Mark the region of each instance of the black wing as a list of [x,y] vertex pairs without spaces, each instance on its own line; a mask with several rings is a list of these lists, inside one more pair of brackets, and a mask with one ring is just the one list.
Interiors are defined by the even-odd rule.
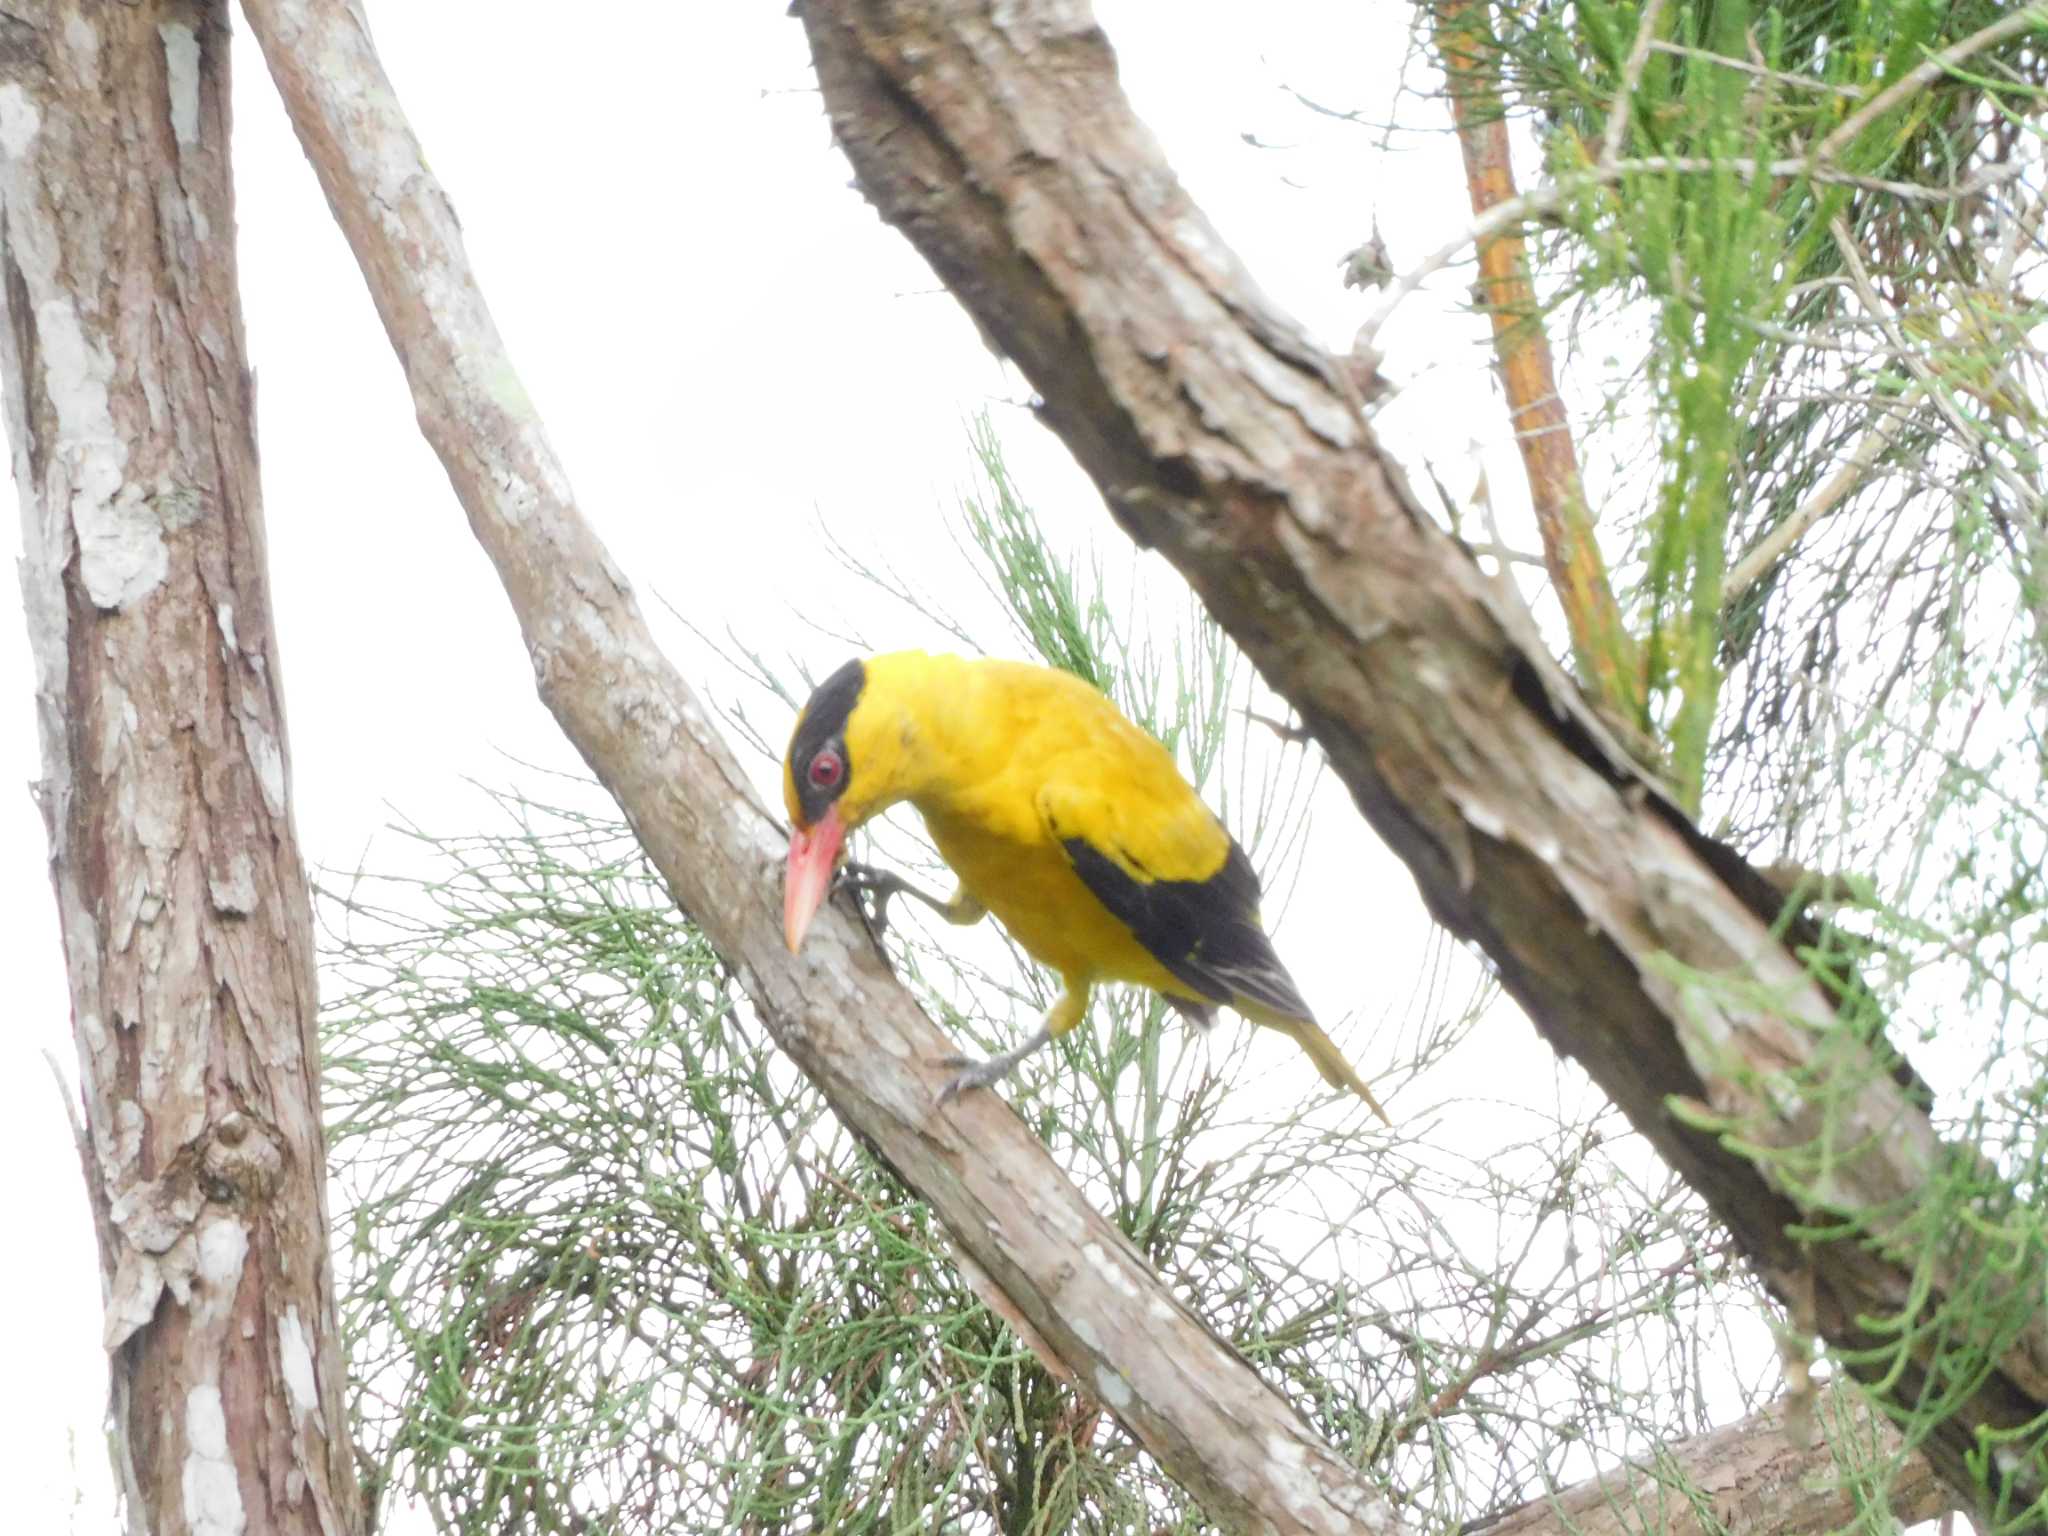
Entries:
[[1260,888],[1255,869],[1233,838],[1225,865],[1214,875],[1199,881],[1144,880],[1131,876],[1120,863],[1083,838],[1067,838],[1062,843],[1083,883],[1169,973],[1213,1004],[1251,1002],[1286,1017],[1307,1020],[1313,1017],[1258,921]]

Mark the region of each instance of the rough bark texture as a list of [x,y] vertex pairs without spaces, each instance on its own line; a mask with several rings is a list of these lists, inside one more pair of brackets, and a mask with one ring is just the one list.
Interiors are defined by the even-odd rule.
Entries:
[[[1701,834],[1588,713],[1505,586],[1493,583],[1423,511],[1375,440],[1340,369],[1259,291],[1183,192],[1121,93],[1111,52],[1083,0],[807,0],[801,9],[829,114],[862,188],[1041,391],[1043,416],[1093,477],[1124,528],[1173,562],[1311,731],[1369,820],[1410,868],[1433,914],[1485,953],[1546,1039],[1579,1062],[1716,1212],[1796,1319],[1845,1349],[1896,1348],[1901,1337],[1866,1325],[1927,1314],[1972,1267],[2005,1263],[2035,1310],[1981,1373],[1951,1386],[1956,1407],[1926,1446],[1938,1472],[1988,1507],[2025,1508],[2042,1494],[2035,1458],[2012,1449],[1984,1459],[1987,1492],[1966,1464],[1982,1430],[2017,1430],[2048,1408],[2040,1255],[1975,1249],[1966,1230],[1940,1255],[1910,1235],[1946,1157],[1923,1109],[1836,1019],[1828,993],[1794,953],[1810,930],[1772,931],[1783,902],[1738,855]],[[1921,1330],[1882,1389],[1890,1406],[1909,1409],[1930,1385],[1939,1330]],[[1809,1244],[1788,1229],[1819,1214],[1860,1224],[1863,1239]],[[1671,1113],[1676,1103],[1718,1116],[1732,1139]]]
[[786,834],[761,803],[686,684],[656,649],[628,585],[584,521],[474,282],[450,206],[426,166],[374,54],[360,8],[349,0],[243,0],[296,129],[362,268],[413,389],[418,416],[513,604],[545,703],[617,801],[685,911],[704,928],[778,1041],[851,1126],[934,1207],[963,1252],[1001,1288],[1059,1363],[1120,1418],[1226,1529],[1288,1533],[1397,1529],[1378,1494],[1165,1287],[1124,1237],[1086,1203],[1002,1099],[982,1093],[939,1109],[949,1044],[890,975],[858,921],[840,909],[823,912],[798,960],[783,947],[780,886]]
[[[1783,1536],[1819,1536],[1850,1527],[1862,1513],[1852,1488],[1844,1486],[1837,1459],[1827,1442],[1808,1443],[1787,1431],[1787,1411],[1782,1403],[1717,1430],[1662,1449],[1657,1457],[1609,1468],[1589,1480],[1495,1519],[1465,1527],[1465,1536]],[[1930,1520],[1954,1507],[1954,1497],[1922,1456],[1913,1455],[1883,1495],[1893,1517],[1904,1526]],[[1854,1466],[1897,1453],[1898,1436],[1859,1403],[1833,1404],[1844,1416],[1827,1430],[1828,1440],[1846,1440],[1842,1461]]]
[[133,1529],[167,1533],[348,1532],[360,1528],[327,1257],[310,906],[288,805],[284,724],[266,578],[251,397],[236,290],[225,16],[219,4],[132,0],[124,4],[13,4],[0,11],[0,362],[24,531],[23,591],[35,657],[44,775],[38,787],[66,950],[88,1133],[83,1153],[106,1277],[115,1469]]

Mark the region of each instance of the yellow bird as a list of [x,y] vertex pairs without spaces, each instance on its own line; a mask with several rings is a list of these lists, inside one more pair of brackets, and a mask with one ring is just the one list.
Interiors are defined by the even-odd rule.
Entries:
[[914,805],[961,886],[944,902],[889,874],[852,867],[853,882],[877,894],[879,916],[894,893],[915,895],[958,924],[993,913],[1027,952],[1060,975],[1064,989],[1037,1031],[1011,1051],[967,1066],[941,1097],[998,1082],[1026,1056],[1081,1023],[1095,982],[1124,980],[1155,989],[1184,1014],[1206,1026],[1221,1004],[1298,1041],[1328,1084],[1354,1092],[1386,1121],[1369,1088],[1315,1021],[1260,924],[1258,877],[1244,852],[1180,774],[1169,752],[1088,684],[1066,673],[1034,665],[912,651],[850,661],[818,686],[797,721],[784,765],[785,800],[794,825],[785,878],[786,938],[794,953],[831,887],[847,833],[898,801]]

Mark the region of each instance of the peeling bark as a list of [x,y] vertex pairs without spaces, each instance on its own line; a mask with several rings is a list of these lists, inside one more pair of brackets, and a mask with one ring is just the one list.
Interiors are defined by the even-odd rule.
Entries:
[[130,4],[18,3],[0,21],[0,368],[24,530],[23,593],[34,654],[44,776],[38,785],[69,972],[87,1130],[81,1151],[101,1246],[112,1391],[110,1447],[133,1531],[349,1533],[360,1528],[328,1264],[310,903],[289,812],[285,730],[265,566],[251,395],[236,288],[226,15],[212,0],[130,0]]
[[[1983,1510],[2027,1508],[2044,1493],[2039,1464],[2023,1436],[1971,1468],[1980,1432],[2018,1431],[2048,1409],[2043,1256],[1984,1249],[1966,1229],[1940,1254],[1911,1230],[1948,1161],[1971,1153],[1939,1144],[1923,1107],[1836,1017],[1829,995],[1795,953],[1812,930],[1773,931],[1783,902],[1742,858],[1703,834],[1591,716],[1513,598],[1431,521],[1372,435],[1343,371],[1262,295],[1181,188],[1119,90],[1113,55],[1083,0],[807,0],[800,9],[833,127],[864,191],[1042,393],[1042,415],[1094,479],[1123,528],[1173,563],[1312,732],[1366,817],[1407,865],[1436,918],[1484,953],[1545,1038],[1581,1065],[1709,1204],[1796,1319],[1844,1351],[1899,1347],[1885,1322],[1921,1318],[1961,1283],[1997,1268],[2035,1309],[1970,1386],[1941,1382],[1956,1406],[1926,1444],[1935,1468]],[[1940,1376],[1935,1330],[1908,1333],[1905,1360],[1879,1384],[1884,1404],[1907,1412]],[[1790,1229],[1816,1219],[1860,1224],[1859,1238],[1809,1242]]]
[[684,911],[703,928],[778,1041],[849,1126],[934,1208],[964,1255],[1009,1298],[1055,1366],[1109,1408],[1226,1529],[1282,1533],[1400,1529],[1377,1490],[1315,1435],[1288,1404],[1166,1288],[1131,1244],[1081,1197],[1016,1114],[994,1094],[937,1106],[951,1046],[895,980],[851,909],[827,906],[797,959],[784,949],[780,886],[786,839],[684,681],[657,650],[628,584],[585,521],[478,292],[449,202],[428,169],[376,57],[356,0],[244,0],[244,9],[407,373],[423,432],[435,448],[515,610],[544,702],[619,805]]

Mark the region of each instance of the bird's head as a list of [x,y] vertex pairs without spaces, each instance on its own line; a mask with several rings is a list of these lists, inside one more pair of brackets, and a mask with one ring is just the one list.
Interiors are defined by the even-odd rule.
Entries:
[[857,754],[848,739],[859,740],[853,717],[867,686],[867,666],[858,658],[845,664],[818,686],[798,718],[784,762],[785,801],[793,826],[785,877],[785,935],[793,954],[828,892],[847,833],[876,808],[855,787],[856,771],[866,754]]
[[785,933],[793,953],[827,894],[847,834],[896,802],[925,793],[947,765],[948,721],[957,708],[961,659],[903,651],[849,661],[818,685],[798,718],[784,762],[785,801],[793,829],[785,881]]

